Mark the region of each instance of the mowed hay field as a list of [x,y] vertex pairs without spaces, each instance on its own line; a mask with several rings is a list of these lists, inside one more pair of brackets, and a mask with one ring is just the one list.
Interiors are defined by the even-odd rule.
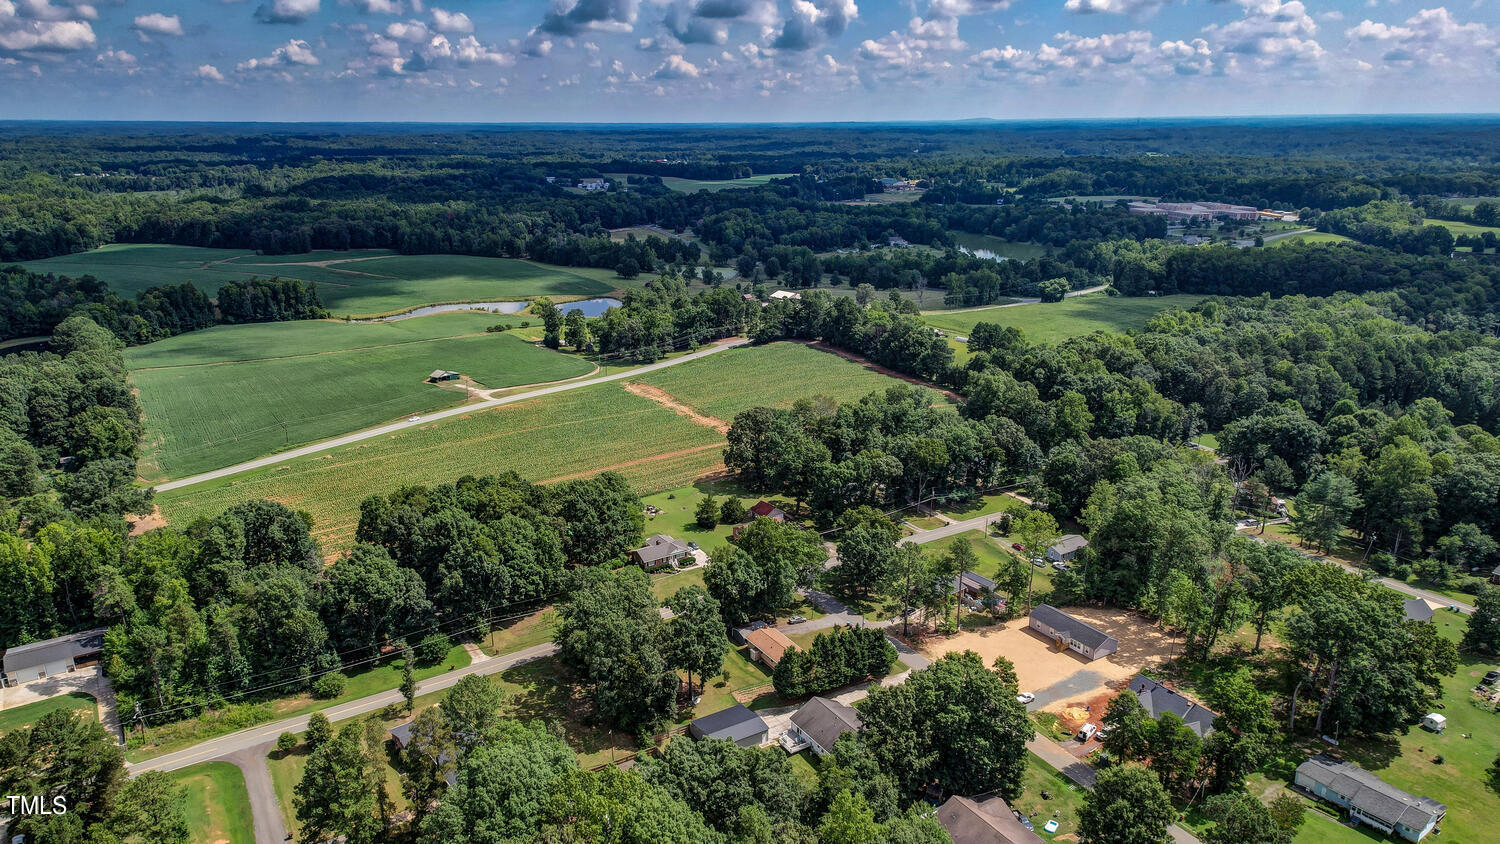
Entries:
[[497,318],[486,314],[443,314],[389,323],[365,324],[320,321],[224,326],[182,335],[126,351],[130,377],[145,412],[146,434],[140,471],[148,480],[181,477],[230,465],[303,443],[344,434],[390,420],[461,403],[469,398],[463,386],[428,384],[425,379],[435,368],[457,371],[487,389],[585,376],[596,368],[583,359],[540,348],[508,334],[483,332]]
[[[168,521],[177,525],[248,499],[267,498],[312,513],[315,534],[328,552],[350,547],[361,500],[372,493],[387,493],[405,484],[444,484],[464,475],[483,475],[512,470],[533,481],[544,482],[595,474],[606,469],[621,472],[642,495],[683,486],[722,467],[723,436],[714,427],[695,421],[659,401],[627,391],[624,382],[613,382],[479,411],[231,477],[158,494],[157,501]],[[736,411],[759,404],[789,405],[795,399],[823,393],[845,401],[900,382],[830,354],[794,343],[722,351],[705,359],[643,376],[640,381],[663,391],[699,413],[730,419]]]
[[24,263],[31,270],[74,276],[93,275],[127,298],[150,287],[190,282],[212,295],[226,283],[258,276],[292,278],[316,283],[321,301],[334,315],[359,317],[391,314],[434,303],[516,300],[538,296],[583,297],[603,295],[615,289],[612,270],[555,267],[516,259],[455,255],[397,255],[385,250],[322,251],[297,255],[261,256],[250,250],[228,250],[153,244],[112,244],[89,252]]
[[1019,328],[1028,341],[1053,343],[1097,331],[1122,331],[1141,328],[1157,313],[1172,307],[1188,308],[1205,298],[1188,294],[1154,297],[1115,297],[1099,294],[1066,299],[1061,302],[953,311],[923,312],[922,318],[927,324],[953,334],[967,335],[976,324],[983,322]]
[[675,177],[662,177],[662,184],[672,190],[683,192],[695,192],[702,191],[715,192],[728,189],[756,187],[767,184],[774,179],[787,178],[793,174],[784,173],[780,174],[765,174],[730,180],[700,180]]

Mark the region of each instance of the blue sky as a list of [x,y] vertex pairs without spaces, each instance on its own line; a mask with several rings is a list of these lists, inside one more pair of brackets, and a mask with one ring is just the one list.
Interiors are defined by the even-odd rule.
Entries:
[[1331,113],[1500,112],[1500,0],[1265,0],[438,0],[0,0],[0,117],[47,119],[562,121],[847,121]]

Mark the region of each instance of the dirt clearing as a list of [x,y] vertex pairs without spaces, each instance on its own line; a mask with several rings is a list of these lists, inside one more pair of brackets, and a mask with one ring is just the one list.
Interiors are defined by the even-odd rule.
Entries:
[[622,385],[628,392],[652,401],[685,417],[697,424],[715,429],[722,435],[727,435],[730,425],[722,420],[703,413],[680,401],[669,393],[657,387],[637,382],[626,382]]

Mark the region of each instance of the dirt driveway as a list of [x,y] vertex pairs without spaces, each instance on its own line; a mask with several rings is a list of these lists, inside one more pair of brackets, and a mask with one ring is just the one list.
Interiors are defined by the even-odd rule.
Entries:
[[947,653],[968,650],[977,652],[987,665],[1002,654],[1015,665],[1020,688],[1037,696],[1027,709],[1048,711],[1059,715],[1072,728],[1087,720],[1098,720],[1105,702],[1141,670],[1158,666],[1170,658],[1174,641],[1148,620],[1124,610],[1069,608],[1068,613],[1116,637],[1121,644],[1117,654],[1091,661],[1072,651],[1055,652],[1049,640],[1029,629],[1025,617],[984,629],[923,642],[919,650],[932,659]]

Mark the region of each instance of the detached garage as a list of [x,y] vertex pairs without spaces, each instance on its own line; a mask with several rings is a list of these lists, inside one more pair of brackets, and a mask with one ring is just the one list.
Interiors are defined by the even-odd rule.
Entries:
[[7,650],[3,656],[4,684],[10,686],[69,673],[76,669],[97,663],[102,653],[105,627],[53,639],[16,646]]

